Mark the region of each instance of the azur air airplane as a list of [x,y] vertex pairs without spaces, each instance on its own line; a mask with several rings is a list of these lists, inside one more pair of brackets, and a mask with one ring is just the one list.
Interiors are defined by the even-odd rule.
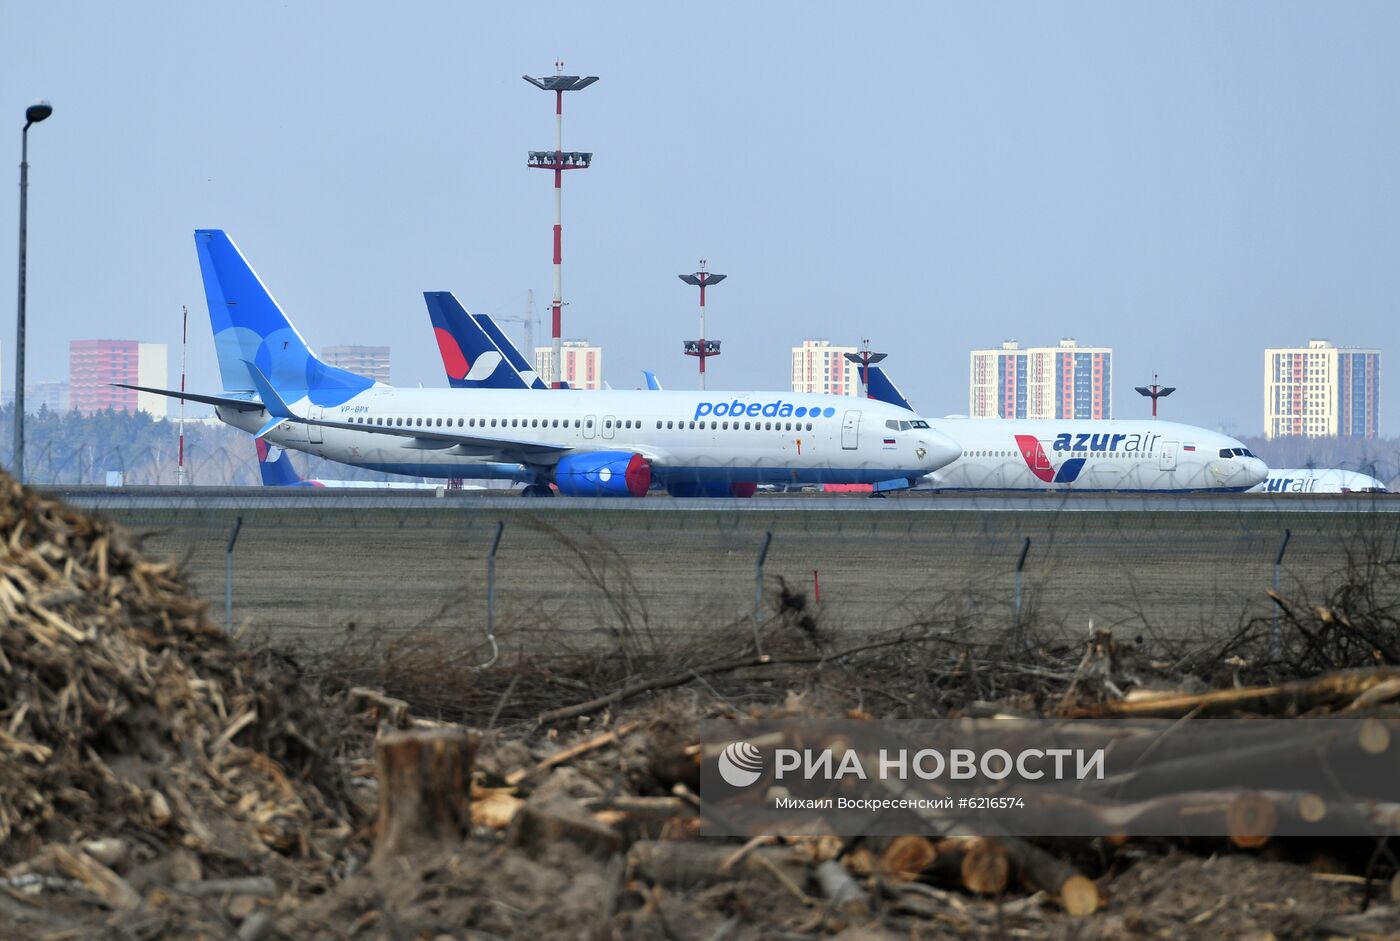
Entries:
[[1292,494],[1303,493],[1326,493],[1331,494],[1354,493],[1387,493],[1388,489],[1382,481],[1372,476],[1353,471],[1338,469],[1293,468],[1289,469],[1270,469],[1265,480],[1252,488],[1249,492]]
[[[959,443],[962,457],[929,474],[918,486],[936,490],[1058,490],[1091,491],[1242,492],[1265,480],[1268,466],[1234,438],[1190,425],[1154,420],[940,419],[929,423]],[[870,367],[870,393],[882,400],[914,411],[880,366]]]
[[220,419],[274,445],[385,472],[432,478],[512,478],[526,483],[526,495],[550,496],[552,484],[564,495],[642,497],[656,485],[677,496],[743,496],[765,482],[866,482],[887,489],[899,488],[956,459],[961,451],[953,441],[919,421],[887,443],[886,421],[906,411],[884,403],[831,396],[765,392],[585,391],[514,389],[412,389],[387,386],[325,364],[315,356],[228,236],[222,230],[197,230],[195,238],[223,387],[219,395],[130,387],[213,405]]

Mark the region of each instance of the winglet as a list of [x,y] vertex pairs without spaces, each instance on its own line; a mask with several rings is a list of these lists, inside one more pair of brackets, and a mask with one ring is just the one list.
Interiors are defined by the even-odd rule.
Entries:
[[663,387],[657,378],[654,372],[646,370],[642,370],[646,383],[646,389],[654,391],[661,391]]
[[269,414],[278,421],[265,426],[263,430],[259,432],[259,436],[266,433],[281,422],[295,417],[289,407],[272,385],[270,381],[257,365],[250,361],[244,360],[244,364],[248,369],[256,390]]

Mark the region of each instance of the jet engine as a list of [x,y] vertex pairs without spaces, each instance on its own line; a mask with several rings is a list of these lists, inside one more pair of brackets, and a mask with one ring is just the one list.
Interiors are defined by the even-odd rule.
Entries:
[[623,451],[598,451],[568,454],[561,459],[555,468],[555,482],[560,493],[567,496],[627,497],[644,497],[650,488],[651,478],[651,465],[637,453]]

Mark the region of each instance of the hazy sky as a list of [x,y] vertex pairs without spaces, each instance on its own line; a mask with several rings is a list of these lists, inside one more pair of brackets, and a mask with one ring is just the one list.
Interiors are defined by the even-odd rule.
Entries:
[[[725,342],[710,388],[788,388],[790,347],[805,337],[872,341],[918,409],[933,416],[967,411],[968,350],[1009,339],[1045,346],[1064,336],[1116,348],[1115,407],[1120,418],[1148,413],[1131,388],[1158,373],[1181,390],[1163,404],[1166,416],[1247,434],[1262,430],[1262,349],[1322,336],[1400,356],[1395,310],[1400,291],[1400,132],[1393,99],[1400,84],[1400,3],[637,3],[77,3],[0,1],[0,111],[13,160],[0,214],[0,324],[6,386],[12,382],[18,152],[25,105],[49,97],[55,116],[30,131],[29,379],[66,378],[68,339],[107,337],[169,342],[176,376],[181,304],[191,307],[191,389],[219,385],[191,230],[225,227],[312,345],[390,344],[395,384],[445,385],[420,292],[452,289],[472,310],[519,314],[532,287],[546,332],[552,211],[549,174],[525,168],[526,150],[553,147],[552,98],[519,78],[552,73],[554,59],[602,81],[565,99],[565,148],[595,151],[595,166],[565,178],[565,334],[604,345],[606,377],[616,389],[636,387],[646,366],[672,388],[695,388],[697,372],[679,342],[697,334],[695,291],[676,280],[703,256],[730,279],[710,295],[709,334]],[[1381,433],[1400,434],[1400,372],[1383,385]]]

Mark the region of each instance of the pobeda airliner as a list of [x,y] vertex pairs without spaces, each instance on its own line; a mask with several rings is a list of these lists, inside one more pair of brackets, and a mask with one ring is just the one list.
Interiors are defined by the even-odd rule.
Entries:
[[505,476],[525,482],[527,495],[550,496],[552,484],[565,495],[641,497],[656,485],[677,496],[744,496],[762,482],[859,482],[900,487],[958,458],[959,445],[921,421],[892,436],[887,421],[909,413],[887,404],[832,396],[754,392],[573,391],[408,389],[387,386],[328,365],[316,358],[231,240],[222,230],[197,230],[195,238],[224,391],[220,396],[138,387],[144,390],[214,405],[220,419],[275,445],[374,470],[432,478],[485,478]]

